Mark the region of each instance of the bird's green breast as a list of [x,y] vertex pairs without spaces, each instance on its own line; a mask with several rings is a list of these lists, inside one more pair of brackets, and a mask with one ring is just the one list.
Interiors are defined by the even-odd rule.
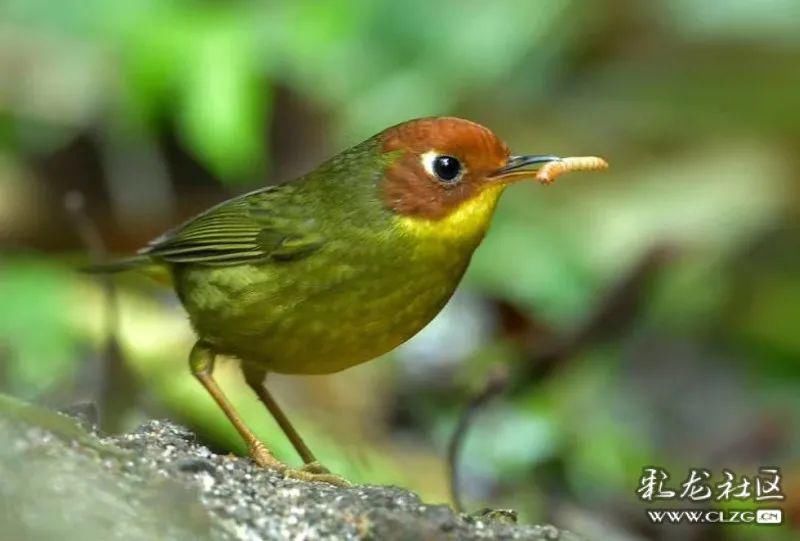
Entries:
[[[220,266],[196,264],[177,264],[172,267],[177,289],[197,334],[221,353],[231,354],[275,372],[305,374],[335,372],[382,355],[411,337],[429,322],[451,297],[487,227],[501,189],[486,190],[438,222],[396,215],[383,207],[376,190],[383,164],[372,155],[357,152],[333,162],[287,191],[293,198],[282,201],[280,191],[269,204],[289,220],[316,230],[322,240],[316,250],[295,259]],[[373,177],[354,178],[353,171],[373,171]]]
[[440,239],[421,240],[409,235],[399,224],[390,231],[360,238],[357,242],[332,242],[311,256],[299,261],[225,267],[187,266],[176,271],[181,296],[199,335],[222,352],[235,355],[247,362],[260,364],[272,371],[286,373],[330,373],[372,359],[392,349],[414,335],[436,315],[450,297],[465,270],[478,239],[469,243],[455,243]]

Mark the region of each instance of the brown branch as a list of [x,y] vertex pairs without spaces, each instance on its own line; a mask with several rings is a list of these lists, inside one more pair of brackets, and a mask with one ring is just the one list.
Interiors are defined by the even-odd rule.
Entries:
[[539,341],[525,340],[527,352],[522,368],[513,375],[509,375],[507,366],[498,365],[489,373],[483,388],[469,399],[460,417],[448,446],[448,456],[451,496],[457,510],[462,511],[463,505],[458,486],[458,462],[466,435],[480,411],[497,395],[506,391],[519,392],[546,379],[582,350],[589,346],[618,336],[629,328],[640,311],[644,293],[655,275],[674,256],[674,250],[668,246],[661,245],[652,248],[615,283],[611,286],[585,318],[571,331],[552,336],[549,332],[543,332],[540,323],[528,320],[527,338],[548,336],[543,344]]
[[[130,404],[136,391],[130,387],[136,382],[127,369],[119,342],[119,302],[116,286],[111,276],[106,274],[94,274],[102,287],[104,298],[104,307],[105,337],[101,355],[102,361],[102,372],[99,378],[98,400],[100,411],[104,413],[104,428],[113,431],[119,430],[124,412]],[[93,264],[99,264],[107,261],[107,250],[98,229],[86,211],[83,193],[76,191],[69,191],[64,198],[64,207],[74,226],[75,230],[88,252]]]
[[616,282],[612,284],[583,320],[575,328],[539,345],[531,345],[528,350],[522,372],[514,378],[516,390],[546,378],[569,359],[574,357],[586,347],[613,339],[628,330],[640,312],[644,294],[658,271],[675,256],[675,251],[671,246],[657,245],[649,250]]
[[454,508],[460,512],[464,512],[464,507],[460,495],[458,481],[460,477],[458,472],[460,455],[463,448],[463,442],[478,412],[482,410],[494,397],[502,393],[508,385],[509,375],[507,366],[500,364],[492,366],[489,371],[482,389],[471,398],[460,416],[448,445],[447,460],[449,471],[450,490]]

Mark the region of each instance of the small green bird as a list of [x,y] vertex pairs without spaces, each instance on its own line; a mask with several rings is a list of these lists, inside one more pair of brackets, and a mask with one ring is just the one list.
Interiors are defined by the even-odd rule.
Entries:
[[[267,373],[322,374],[339,371],[382,355],[412,337],[438,313],[452,295],[486,231],[499,196],[506,186],[522,177],[549,181],[565,171],[606,167],[600,158],[560,158],[553,156],[511,156],[506,145],[488,129],[470,121],[449,117],[416,119],[391,127],[320,165],[316,170],[289,183],[262,188],[219,204],[151,242],[135,257],[105,266],[100,270],[111,271],[154,265],[166,266],[198,337],[190,355],[191,371],[216,401],[248,445],[251,456],[259,464],[304,479],[342,482],[319,464],[263,384]],[[271,412],[306,464],[302,470],[291,470],[275,458],[244,423],[213,378],[214,359],[218,354],[240,358],[245,379]]]

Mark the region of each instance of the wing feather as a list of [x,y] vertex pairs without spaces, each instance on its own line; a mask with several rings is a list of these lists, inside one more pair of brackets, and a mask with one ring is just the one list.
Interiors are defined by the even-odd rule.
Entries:
[[171,263],[189,263],[221,266],[263,262],[292,260],[307,256],[323,244],[323,238],[313,226],[314,221],[289,215],[287,211],[292,210],[297,214],[298,209],[287,203],[293,189],[291,184],[261,189],[221,203],[152,241],[140,253],[155,259]]

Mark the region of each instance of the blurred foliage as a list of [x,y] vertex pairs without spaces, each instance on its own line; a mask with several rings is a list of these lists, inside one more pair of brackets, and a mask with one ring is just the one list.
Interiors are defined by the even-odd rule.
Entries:
[[[456,114],[490,125],[518,152],[603,155],[612,163],[608,175],[572,176],[552,187],[516,186],[502,199],[492,230],[476,254],[461,293],[422,334],[386,359],[325,378],[273,378],[270,383],[312,446],[329,466],[360,481],[405,483],[434,501],[447,499],[443,452],[463,403],[497,361],[517,367],[528,361],[526,350],[503,315],[502,305],[515,306],[532,328],[567,332],[582,321],[612,283],[654,246],[667,246],[676,254],[642,293],[643,309],[620,337],[581,351],[547,377],[493,403],[477,420],[462,455],[465,498],[476,506],[517,507],[525,520],[547,520],[581,532],[608,528],[607,539],[668,539],[669,531],[649,528],[634,492],[644,464],[664,465],[678,477],[690,466],[729,467],[744,475],[772,463],[784,468],[786,492],[800,486],[800,338],[800,237],[797,145],[800,140],[800,3],[790,0],[714,3],[684,0],[575,2],[550,1],[261,1],[141,0],[136,2],[8,0],[0,4],[0,350],[0,390],[59,404],[96,397],[98,350],[104,336],[103,296],[96,282],[70,271],[84,249],[61,213],[61,199],[71,189],[86,191],[89,212],[115,252],[129,251],[166,227],[234,192],[308,170],[323,158],[395,122],[430,114]],[[192,425],[211,445],[244,451],[233,430],[185,369],[192,334],[174,297],[137,276],[120,276],[120,342],[131,372],[146,391],[130,408],[129,424],[151,415],[167,415]],[[238,407],[278,455],[293,460],[290,446],[225,361],[219,377]],[[739,527],[681,530],[684,539],[792,539],[798,534],[788,526],[768,531]],[[796,522],[800,508],[792,495],[783,508]]]
[[[20,109],[37,117],[57,121],[70,130],[84,128],[101,115],[124,131],[156,131],[162,120],[175,124],[179,135],[194,154],[224,180],[249,179],[260,169],[266,145],[263,124],[269,121],[274,85],[289,85],[343,113],[343,128],[349,139],[406,119],[450,109],[469,92],[491,87],[539,43],[568,4],[556,2],[537,4],[520,0],[492,4],[413,1],[401,3],[357,1],[235,2],[223,4],[201,1],[149,1],[126,3],[99,0],[62,2],[55,7],[43,0],[10,1],[0,8],[0,15],[7,23],[5,39],[12,45],[25,47],[21,55],[50,69],[20,66],[23,78],[8,82],[4,91],[20,101]],[[542,64],[555,53],[554,47],[534,52]],[[435,21],[447,21],[447,33]],[[343,63],[359,69],[342,70]]]
[[65,309],[75,301],[68,293],[73,279],[69,270],[32,259],[15,259],[4,263],[0,269],[0,297],[5,317],[0,318],[0,334],[3,338],[3,345],[8,358],[3,371],[8,388],[17,392],[40,392],[56,384],[69,374],[78,352],[75,337],[70,328]]

